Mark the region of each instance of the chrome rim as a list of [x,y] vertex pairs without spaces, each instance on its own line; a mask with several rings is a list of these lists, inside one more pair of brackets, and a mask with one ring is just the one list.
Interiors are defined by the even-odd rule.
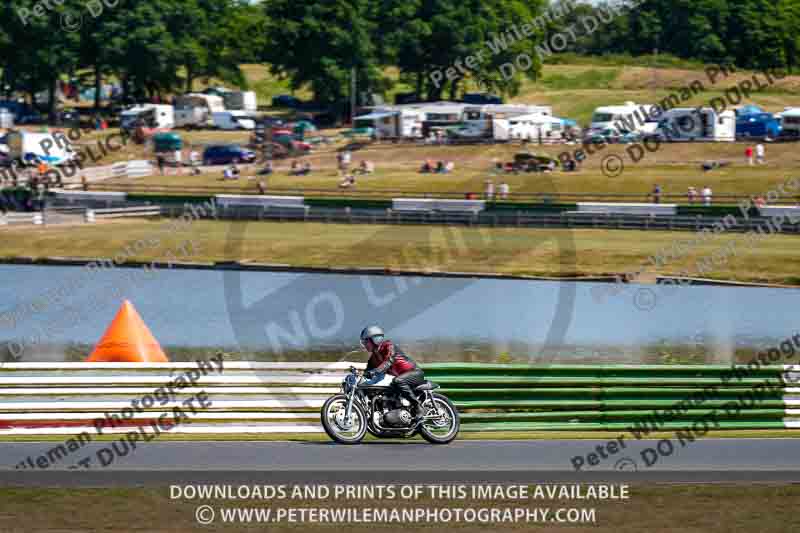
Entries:
[[425,403],[426,416],[423,425],[427,432],[438,438],[443,439],[450,438],[456,429],[455,419],[456,415],[451,406],[446,402],[440,399],[435,398],[432,406],[430,401]]
[[340,436],[345,439],[351,439],[356,437],[362,432],[364,425],[364,421],[360,413],[355,407],[351,409],[350,418],[346,417],[346,400],[341,399],[333,402],[329,405],[326,411],[326,418],[329,422],[329,426]]

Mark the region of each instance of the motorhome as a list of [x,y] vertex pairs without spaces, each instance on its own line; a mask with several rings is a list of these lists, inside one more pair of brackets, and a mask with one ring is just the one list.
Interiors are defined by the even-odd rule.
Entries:
[[173,106],[160,104],[142,104],[130,108],[123,111],[120,116],[120,127],[125,130],[129,130],[133,129],[140,123],[149,128],[161,130],[167,130],[175,127],[175,114]]
[[540,141],[554,141],[563,139],[564,127],[562,119],[538,113],[522,115],[506,118],[495,119],[492,123],[494,139],[500,141],[517,140]]
[[505,119],[523,115],[533,115],[538,114],[548,116],[552,116],[552,109],[550,106],[528,105],[521,104],[517,105],[511,104],[492,104],[480,106],[469,106],[464,109],[463,114],[462,121],[465,127],[465,131],[474,132],[478,132],[483,131],[487,137],[493,136],[493,121],[497,119]]
[[6,136],[6,143],[8,147],[8,157],[12,160],[16,160],[23,164],[35,164],[40,161],[55,166],[67,163],[75,158],[76,154],[69,140],[64,134],[34,133],[23,131],[10,131]]
[[414,105],[412,107],[424,115],[422,121],[422,135],[427,137],[433,129],[445,129],[449,127],[461,125],[464,109],[469,106],[465,104],[456,103],[445,101]]
[[676,108],[669,110],[662,115],[656,133],[663,139],[673,141],[692,141],[696,140],[707,141],[734,142],[736,137],[736,116],[734,110],[728,110],[718,113],[711,107],[703,108]]
[[250,113],[256,113],[258,109],[256,92],[250,91],[234,91],[223,94],[224,106],[227,110],[244,111]]
[[596,108],[591,119],[590,130],[599,130],[613,129],[621,133],[630,132],[653,133],[658,126],[659,119],[664,117],[653,118],[653,106],[646,104],[637,104],[629,100],[622,105],[614,106],[604,106]]
[[782,128],[781,135],[788,137],[800,137],[800,108],[787,107],[783,112],[777,114],[776,118],[780,119]]
[[213,113],[226,111],[223,97],[215,95],[198,93],[190,93],[175,98],[175,121],[176,127],[183,127],[187,128],[196,127],[207,127],[213,125]]
[[382,138],[395,138],[400,137],[413,138],[422,136],[422,123],[425,115],[421,112],[410,108],[399,108],[385,107],[385,108],[373,108],[369,114],[355,117],[354,129],[367,128],[372,128],[376,136]]
[[222,111],[212,113],[213,124],[215,128],[225,130],[255,130],[256,122],[246,111]]

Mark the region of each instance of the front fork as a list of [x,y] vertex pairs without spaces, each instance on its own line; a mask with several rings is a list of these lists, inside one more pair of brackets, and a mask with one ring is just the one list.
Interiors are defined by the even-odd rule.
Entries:
[[353,387],[349,395],[346,406],[345,419],[345,423],[349,428],[351,418],[352,408],[353,402],[355,398],[355,387]]

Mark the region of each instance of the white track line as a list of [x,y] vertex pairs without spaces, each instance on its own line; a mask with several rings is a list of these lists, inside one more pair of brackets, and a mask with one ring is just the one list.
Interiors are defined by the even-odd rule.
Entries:
[[[139,395],[152,394],[158,387],[151,388],[141,387],[55,387],[49,388],[43,387],[41,388],[0,388],[0,396],[27,395],[70,395],[87,394],[91,395],[104,394],[112,395],[121,394]],[[340,388],[326,387],[233,387],[215,386],[201,388],[195,387],[173,390],[177,395],[194,395],[200,392],[205,392],[210,394],[333,394],[340,392]]]
[[[218,410],[250,409],[301,408],[305,407],[314,408],[321,407],[325,401],[323,397],[318,399],[296,400],[273,399],[263,400],[220,400],[212,402],[211,409]],[[130,402],[118,401],[103,401],[99,402],[89,401],[62,401],[57,404],[60,409],[82,411],[112,411],[119,414],[122,409],[131,407]],[[0,404],[0,412],[36,410],[41,411],[51,411],[54,407],[53,402],[5,402]],[[159,409],[177,407],[187,408],[180,402],[169,402],[163,406],[159,406]]]
[[[195,369],[199,366],[195,362],[139,363],[105,363],[83,362],[28,362],[24,363],[0,363],[0,370],[134,370]],[[342,370],[347,371],[352,365],[359,369],[367,367],[364,362],[311,362],[305,363],[291,362],[223,361],[223,370]]]
[[[179,434],[250,434],[273,433],[318,433],[324,431],[320,424],[302,424],[288,423],[284,425],[279,424],[263,425],[179,425],[172,428],[168,431],[163,431],[160,435]],[[0,429],[0,437],[7,435],[77,435],[84,431],[92,435],[96,433],[94,427],[90,426],[80,427],[32,428],[17,428],[6,430]],[[103,430],[103,434],[123,434],[138,430],[134,427],[107,428]],[[147,425],[144,429],[148,434],[153,435],[153,428]]]

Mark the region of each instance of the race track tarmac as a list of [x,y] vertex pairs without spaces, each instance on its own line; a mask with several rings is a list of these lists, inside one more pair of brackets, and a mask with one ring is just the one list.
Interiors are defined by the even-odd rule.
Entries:
[[[672,453],[662,441],[657,461],[658,440],[629,441],[612,454],[606,440],[461,441],[442,447],[414,441],[382,441],[353,446],[322,442],[235,442],[229,441],[141,443],[123,456],[115,452],[111,442],[91,442],[44,469],[25,465],[29,456],[33,464],[60,443],[56,442],[30,442],[0,443],[0,456],[5,464],[0,473],[0,485],[114,484],[169,483],[178,481],[235,482],[414,482],[492,482],[602,481],[657,482],[800,482],[800,445],[794,439],[704,439],[682,445],[674,438]],[[67,469],[82,459],[89,468]],[[585,466],[576,471],[573,464],[581,456]],[[602,458],[596,447],[602,449],[607,458]]]

